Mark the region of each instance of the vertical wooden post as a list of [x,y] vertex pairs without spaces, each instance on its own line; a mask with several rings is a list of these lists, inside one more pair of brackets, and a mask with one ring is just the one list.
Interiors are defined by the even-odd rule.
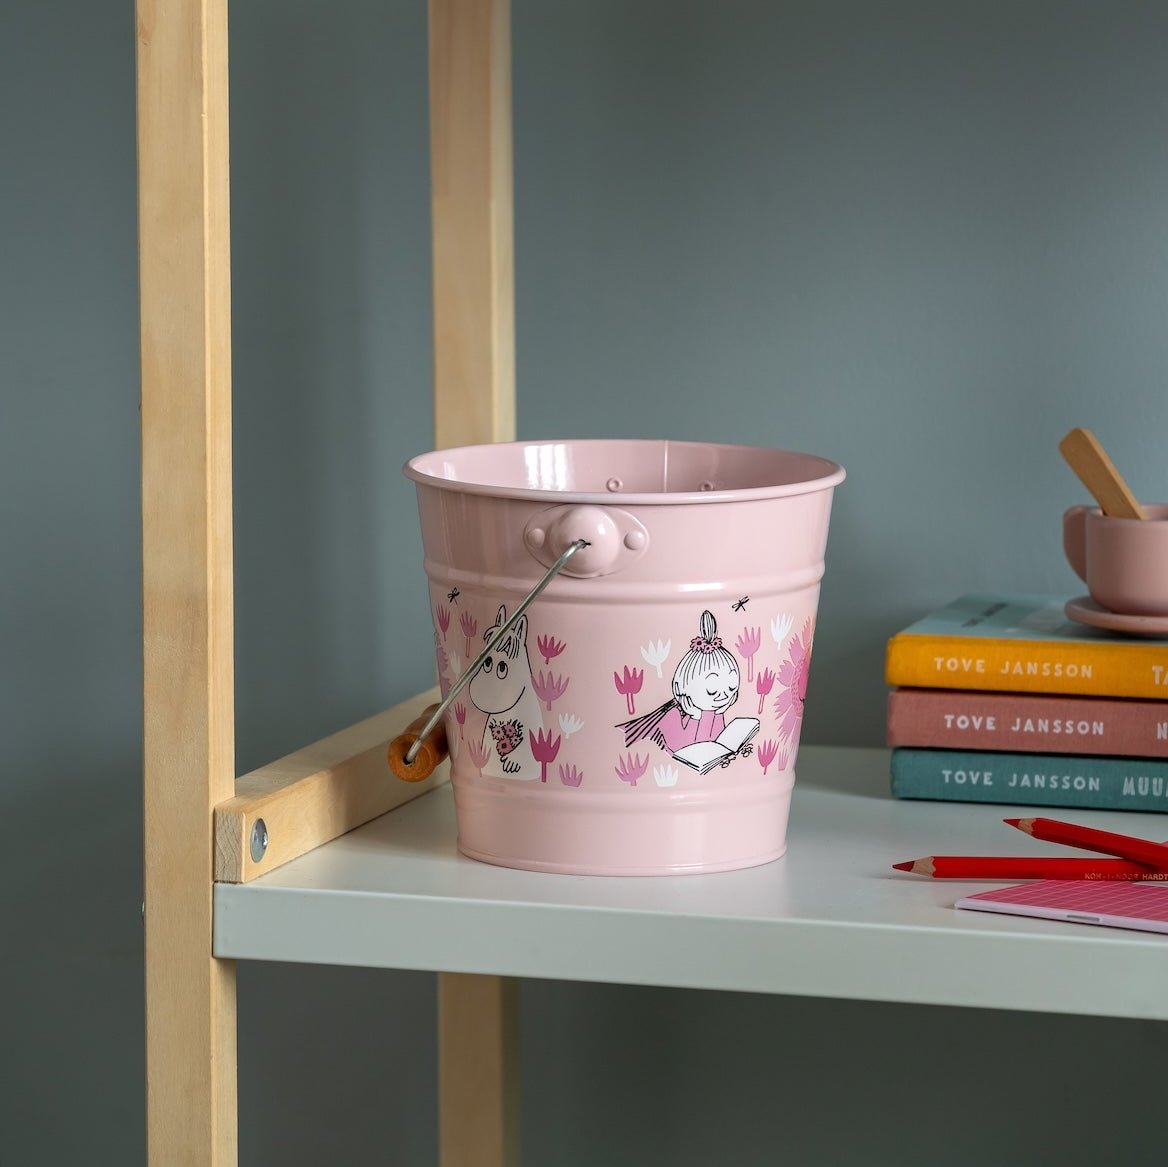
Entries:
[[435,431],[437,447],[512,440],[515,432],[512,139],[509,0],[429,0],[435,403]]
[[[510,10],[508,0],[430,0],[430,80],[435,373],[435,439],[438,447],[512,440],[515,427],[512,150],[510,55]],[[519,1161],[518,983],[512,979],[458,974],[439,974],[439,1138],[441,1167],[512,1167]]]
[[441,1167],[517,1167],[519,1162],[520,1126],[519,1036],[519,982],[513,978],[459,974],[439,974],[439,1138]]
[[230,310],[226,0],[137,0],[137,34],[144,623],[144,819],[148,1155],[157,1167],[232,1167],[237,1162],[235,965],[212,958],[213,806],[234,794],[233,600],[231,503]]

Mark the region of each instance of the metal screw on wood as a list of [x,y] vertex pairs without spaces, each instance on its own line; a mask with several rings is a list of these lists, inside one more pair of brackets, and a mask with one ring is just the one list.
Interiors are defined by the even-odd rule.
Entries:
[[252,860],[258,863],[263,857],[267,850],[269,839],[266,824],[262,818],[257,818],[253,825],[250,841],[250,852]]

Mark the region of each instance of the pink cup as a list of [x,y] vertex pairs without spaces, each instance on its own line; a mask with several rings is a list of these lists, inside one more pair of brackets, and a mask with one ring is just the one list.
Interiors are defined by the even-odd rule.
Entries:
[[1110,611],[1126,615],[1168,616],[1168,504],[1143,506],[1146,517],[1142,520],[1104,516],[1099,507],[1074,506],[1064,513],[1064,550],[1071,567],[1086,584],[1093,600]]
[[580,874],[661,874],[723,870],[766,862],[783,854],[832,495],[845,472],[828,459],[786,451],[690,442],[608,440],[514,443],[436,451],[413,458],[404,471],[416,484],[442,691],[450,688],[550,566],[577,539],[587,540],[481,666],[446,715],[461,850],[471,857],[507,866]]

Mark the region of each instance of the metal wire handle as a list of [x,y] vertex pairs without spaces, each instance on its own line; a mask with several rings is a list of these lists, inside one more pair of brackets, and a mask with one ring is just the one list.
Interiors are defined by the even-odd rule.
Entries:
[[406,752],[404,760],[406,765],[412,765],[425,738],[431,733],[451,704],[466,686],[497,645],[523,615],[531,604],[542,592],[576,552],[591,545],[587,540],[579,539],[568,545],[562,553],[499,629],[471,664],[467,667],[428,720],[416,739]]

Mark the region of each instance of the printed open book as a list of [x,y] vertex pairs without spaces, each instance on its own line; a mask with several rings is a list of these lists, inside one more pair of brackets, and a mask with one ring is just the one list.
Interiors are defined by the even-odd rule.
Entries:
[[727,724],[717,739],[710,741],[696,742],[679,750],[673,755],[676,760],[703,774],[737,754],[755,735],[760,727],[760,722],[754,718],[738,717]]

